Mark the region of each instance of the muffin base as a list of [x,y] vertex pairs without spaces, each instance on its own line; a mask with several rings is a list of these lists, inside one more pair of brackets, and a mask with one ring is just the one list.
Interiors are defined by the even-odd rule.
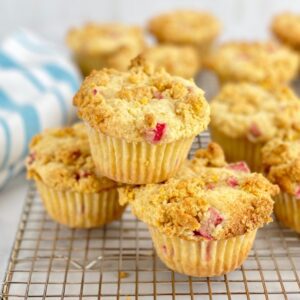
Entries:
[[169,237],[161,233],[155,228],[150,226],[149,228],[156,251],[162,262],[169,268],[176,272],[191,276],[204,277],[218,276],[228,272],[232,271],[241,265],[247,257],[255,238],[257,230],[235,237],[224,240],[218,240],[208,241],[204,240],[198,241],[185,240],[177,237]]
[[108,136],[88,126],[88,132],[92,155],[96,168],[98,174],[109,178],[115,181],[130,184],[139,184],[156,183],[161,182],[173,176],[177,171],[185,160],[194,138],[182,139],[171,143],[154,145],[146,142],[130,143],[122,139]]
[[274,210],[276,217],[282,224],[294,230],[299,233],[300,233],[300,199],[296,199],[294,196],[284,192],[281,192],[280,194],[275,197],[275,201]]
[[248,165],[252,172],[257,172],[261,171],[262,167],[262,163],[261,150],[264,144],[265,143],[251,143],[248,139],[244,138],[231,138],[227,136],[218,130],[211,128],[211,132],[212,140],[218,143],[223,148],[226,159],[229,162],[245,161]]
[[98,227],[106,224],[120,218],[125,208],[121,206],[118,201],[118,192],[116,188],[106,190],[96,193],[83,193],[67,191],[58,191],[53,188],[49,187],[39,180],[36,184],[42,200],[47,211],[51,218],[59,223],[72,228],[87,228]]

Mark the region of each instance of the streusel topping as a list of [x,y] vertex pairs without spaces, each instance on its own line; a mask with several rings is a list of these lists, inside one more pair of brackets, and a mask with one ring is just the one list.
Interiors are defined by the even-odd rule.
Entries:
[[49,129],[42,133],[35,136],[32,140],[30,146],[30,152],[26,160],[27,172],[27,176],[31,179],[40,180],[45,184],[59,190],[70,190],[76,192],[85,192],[90,193],[97,192],[117,186],[117,183],[105,177],[97,177],[95,174],[95,169],[90,152],[89,143],[84,124],[80,123],[71,127],[56,129]]
[[272,23],[272,30],[273,32],[281,41],[294,48],[299,49],[300,45],[300,15],[289,12],[285,12],[280,14],[275,17]]
[[163,70],[158,71],[154,69],[153,65],[147,65],[138,58],[128,72],[122,72],[111,69],[105,69],[93,72],[84,81],[80,89],[74,98],[74,103],[78,108],[78,115],[95,129],[105,134],[133,142],[146,141],[150,143],[166,143],[183,138],[187,138],[196,135],[207,127],[209,120],[209,106],[204,97],[204,92],[191,80],[186,80],[180,77],[172,76]]
[[265,142],[276,136],[291,140],[300,138],[300,101],[291,89],[285,86],[273,88],[268,90],[254,84],[248,83],[238,83],[236,84],[227,84],[223,86],[220,92],[211,103],[211,122],[212,126],[222,132],[226,135],[233,138],[246,138],[253,142]]
[[[148,184],[147,186],[119,188],[120,204],[130,203],[134,214],[140,219],[146,223],[157,228],[162,232],[170,236],[176,236],[190,240],[206,239],[211,240],[218,240],[240,235],[258,228],[271,221],[270,217],[273,207],[272,195],[278,194],[278,187],[270,183],[263,175],[256,173],[251,174],[246,164],[242,162],[233,164],[225,164],[223,153],[217,145],[210,145],[207,151],[201,149],[192,161],[187,163],[180,175],[161,184]],[[191,173],[187,170],[192,167]]]
[[279,185],[282,190],[300,199],[300,141],[284,141],[280,139],[273,139],[264,146],[262,150],[262,161],[265,173],[270,181],[274,183]]
[[67,42],[70,47],[76,52],[92,55],[103,54],[109,54],[114,53],[125,48],[133,48],[142,49],[145,43],[144,40],[142,29],[136,26],[131,26],[120,24],[101,24],[89,23],[82,27],[70,30],[67,36]]
[[195,49],[192,47],[186,46],[164,45],[157,45],[146,49],[142,54],[146,61],[152,63],[156,67],[161,67],[165,69],[169,74],[179,76],[189,79],[195,76],[200,68],[200,60]]
[[189,10],[175,10],[177,11],[168,12],[155,17],[151,19],[148,25],[149,31],[161,42],[180,44],[190,44],[201,45],[210,42],[217,37],[220,32],[220,23],[214,16],[208,13],[204,12]]
[[223,79],[227,81],[248,81],[256,83],[271,84],[281,84],[286,83],[293,79],[297,74],[299,65],[299,59],[298,55],[287,48],[281,45],[271,42],[232,42],[230,43],[226,43],[218,47],[206,60],[206,66],[214,71]]

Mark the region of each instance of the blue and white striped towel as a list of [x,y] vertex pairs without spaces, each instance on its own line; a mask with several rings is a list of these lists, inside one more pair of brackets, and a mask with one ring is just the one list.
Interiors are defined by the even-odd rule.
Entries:
[[25,30],[20,30],[15,34],[4,40],[0,48],[0,188],[4,185],[6,181],[21,169],[28,149],[28,144],[32,136],[45,129],[70,123],[75,117],[74,109],[72,106],[72,98],[79,86],[80,82],[80,77],[77,70],[70,60],[46,41]]

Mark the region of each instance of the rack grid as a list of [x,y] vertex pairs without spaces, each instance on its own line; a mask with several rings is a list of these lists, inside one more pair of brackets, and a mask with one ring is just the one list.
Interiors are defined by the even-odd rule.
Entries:
[[[200,278],[190,277],[175,273],[166,268],[160,261],[156,255],[146,225],[136,219],[127,208],[122,219],[114,222],[100,229],[80,230],[67,228],[52,221],[46,213],[33,185],[31,185],[27,195],[19,226],[0,293],[3,299],[145,299],[296,299],[300,299],[300,235],[288,229],[281,227],[276,220],[259,231],[256,240],[248,258],[242,266],[235,271],[222,276],[209,278]],[[206,132],[196,138],[192,148],[191,155],[198,147],[205,147],[209,140],[209,134]]]

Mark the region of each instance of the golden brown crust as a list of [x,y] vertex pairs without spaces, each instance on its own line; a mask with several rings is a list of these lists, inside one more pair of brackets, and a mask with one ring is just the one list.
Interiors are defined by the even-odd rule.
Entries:
[[95,169],[90,152],[89,144],[84,124],[80,123],[70,127],[58,129],[49,129],[42,133],[35,136],[30,143],[30,153],[26,159],[27,174],[28,178],[41,181],[46,185],[62,191],[70,190],[71,191],[92,193],[111,188],[116,187],[117,183],[105,177],[97,177],[95,173]]
[[164,71],[155,71],[153,65],[146,63],[141,56],[134,61],[129,71],[124,72],[108,69],[93,72],[84,81],[80,89],[74,97],[74,105],[78,107],[78,115],[95,129],[107,135],[124,139],[131,142],[168,143],[183,138],[191,137],[196,135],[207,127],[209,120],[209,106],[205,100],[203,91],[192,81],[170,75]]
[[278,194],[278,187],[273,185],[260,174],[254,173],[250,174],[248,169],[244,163],[226,165],[224,161],[224,156],[218,145],[214,144],[209,146],[207,152],[201,150],[192,162],[187,162],[182,171],[175,177],[162,184],[149,184],[145,186],[121,188],[119,192],[121,204],[130,203],[134,214],[144,222],[157,228],[162,232],[170,236],[177,236],[181,238],[190,240],[205,239],[214,239],[218,240],[240,235],[258,228],[269,222],[273,207],[272,195]]
[[145,60],[153,64],[158,68],[163,68],[172,75],[180,76],[188,79],[193,78],[200,69],[200,60],[198,55],[196,51],[193,47],[186,46],[166,45],[157,45],[152,47],[148,48],[140,54],[145,58]]
[[271,27],[272,30],[275,35],[279,40],[295,49],[299,50],[300,46],[300,16],[299,14],[295,14],[291,12],[284,12],[274,17]]
[[265,142],[276,136],[288,139],[298,139],[300,136],[300,121],[299,117],[300,111],[300,103],[298,98],[295,94],[289,87],[283,86],[272,87],[267,90],[257,85],[249,83],[238,83],[234,84],[228,84],[224,85],[219,93],[211,103],[211,126],[222,132],[227,136],[234,138],[246,138],[252,142],[256,143],[261,142]]
[[282,190],[290,194],[300,198],[300,144],[299,140],[295,141],[284,141],[280,139],[274,139],[267,143],[262,150],[262,159],[264,170],[269,180],[274,183],[279,185]]
[[162,14],[153,18],[149,21],[148,28],[149,30],[156,38],[160,42],[179,44],[191,44],[199,46],[200,45],[210,44],[220,33],[220,23],[214,16],[208,13],[204,12],[188,10],[177,10]]
[[207,67],[214,71],[220,77],[222,81],[245,81],[270,85],[282,84],[287,83],[293,79],[297,74],[299,66],[299,59],[298,55],[289,49],[273,42],[230,42],[220,46],[206,58],[205,65]]

